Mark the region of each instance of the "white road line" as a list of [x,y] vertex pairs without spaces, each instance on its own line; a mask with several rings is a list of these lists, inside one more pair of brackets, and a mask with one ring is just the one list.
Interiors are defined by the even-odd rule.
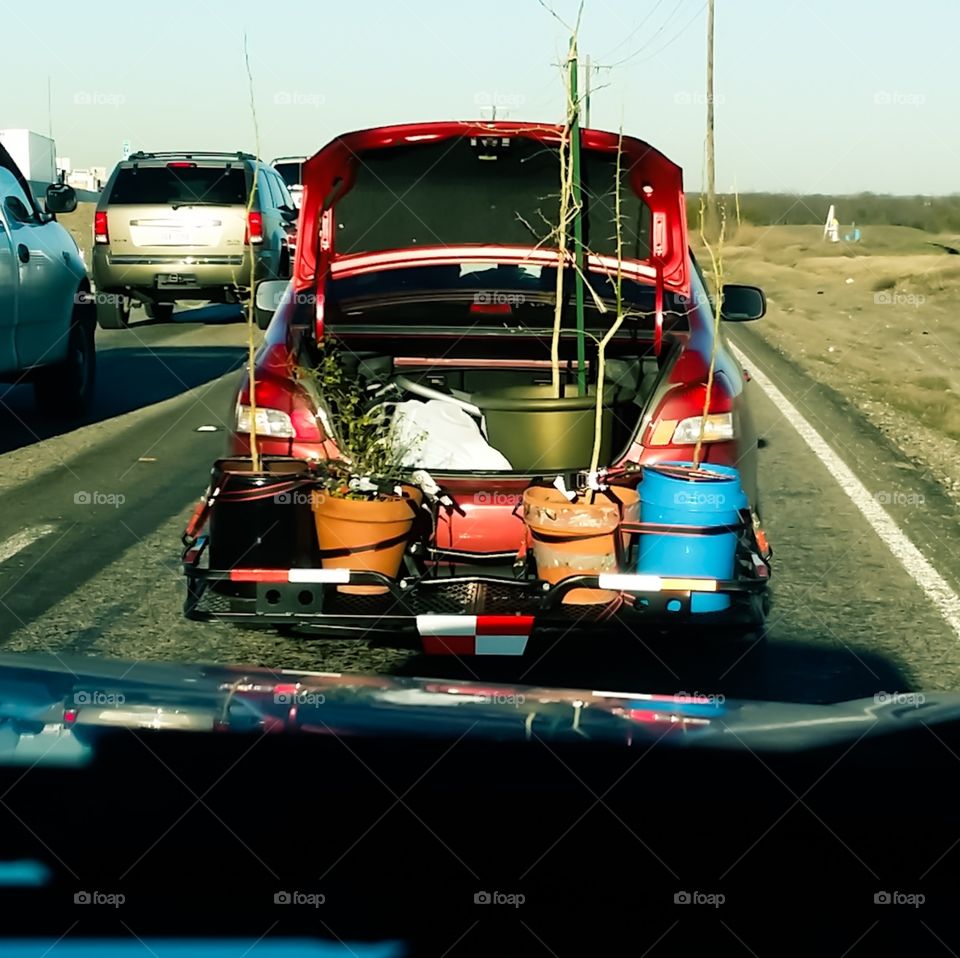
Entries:
[[826,467],[872,528],[936,607],[960,639],[960,597],[878,503],[876,499],[820,435],[772,382],[741,350],[731,344],[731,348],[739,360],[749,371],[751,377],[796,430],[801,437]]
[[14,535],[0,544],[0,565],[21,551],[55,530],[55,525],[42,525],[40,526],[30,527]]

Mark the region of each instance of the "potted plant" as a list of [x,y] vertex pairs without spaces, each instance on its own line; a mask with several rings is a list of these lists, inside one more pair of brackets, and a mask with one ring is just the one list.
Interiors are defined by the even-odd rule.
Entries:
[[[402,443],[396,437],[387,408],[366,395],[361,376],[352,374],[340,347],[330,339],[324,344],[318,364],[295,367],[295,379],[311,400],[317,414],[337,447],[340,457],[317,463],[312,504],[322,567],[380,572],[391,578],[397,575],[424,495],[412,480],[412,469],[405,464],[410,458],[411,446],[420,440]],[[387,588],[378,586],[340,586],[342,593],[384,593]]]
[[[559,149],[561,182],[557,239],[558,256],[557,287],[551,355],[553,394],[562,403],[563,392],[560,381],[559,343],[565,304],[563,276],[570,264],[567,230],[572,227],[574,235],[573,269],[576,294],[578,377],[578,402],[587,413],[577,432],[567,431],[578,442],[591,443],[590,472],[596,474],[601,456],[609,452],[604,443],[605,410],[612,398],[605,384],[605,351],[626,318],[622,300],[621,147],[617,152],[614,217],[617,241],[616,313],[607,332],[597,340],[597,384],[591,389],[586,385],[585,344],[586,331],[583,316],[584,285],[588,289],[599,310],[604,311],[602,300],[587,283],[581,225],[582,197],[579,181],[579,107],[576,82],[577,58],[576,37],[574,33],[567,64],[570,96]],[[540,576],[551,583],[578,574],[599,574],[617,571],[623,543],[619,530],[621,520],[636,521],[639,495],[631,488],[610,489],[601,494],[591,491],[574,496],[552,487],[533,486],[524,493],[523,513]],[[571,605],[610,602],[616,594],[602,590],[574,589],[563,600]]]

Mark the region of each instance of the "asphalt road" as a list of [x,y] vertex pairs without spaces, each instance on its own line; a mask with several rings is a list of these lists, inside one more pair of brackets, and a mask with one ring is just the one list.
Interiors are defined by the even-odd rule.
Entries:
[[[236,381],[244,358],[243,329],[229,309],[182,312],[173,325],[137,324],[129,330],[99,332],[99,398],[88,423],[65,430],[38,417],[29,388],[15,387],[0,396],[0,650],[43,651],[150,660],[235,663],[332,671],[363,670],[654,692],[721,693],[729,697],[827,702],[892,691],[960,689],[960,640],[801,437],[753,382],[755,416],[766,446],[761,452],[762,509],[776,555],[769,637],[765,644],[657,641],[630,635],[617,642],[565,642],[533,649],[523,660],[474,660],[464,663],[353,641],[295,638],[219,624],[190,623],[181,617],[184,584],[179,567],[179,539],[189,513],[206,485],[211,464],[223,449]],[[736,342],[828,441],[955,591],[960,589],[960,520],[945,493],[829,391],[816,386],[748,330],[736,330]]]

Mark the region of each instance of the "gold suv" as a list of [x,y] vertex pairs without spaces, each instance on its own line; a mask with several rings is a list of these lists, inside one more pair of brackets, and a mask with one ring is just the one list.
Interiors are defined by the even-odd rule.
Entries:
[[[132,304],[142,303],[149,319],[169,322],[177,300],[204,300],[220,303],[243,302],[250,294],[252,261],[254,289],[263,280],[289,278],[298,210],[279,172],[247,153],[135,153],[117,165],[102,193],[95,212],[92,272],[96,291],[98,322],[103,329],[127,327]],[[257,185],[252,208],[246,212],[253,182]]]

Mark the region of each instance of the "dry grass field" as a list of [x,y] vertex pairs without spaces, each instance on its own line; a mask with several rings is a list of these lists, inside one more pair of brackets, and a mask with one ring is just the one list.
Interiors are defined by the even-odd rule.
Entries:
[[960,234],[933,234],[899,226],[864,226],[862,242],[825,243],[819,226],[743,227],[725,244],[724,259],[726,281],[754,283],[763,287],[769,298],[769,314],[752,328],[809,373],[846,397],[909,454],[925,464],[952,489],[960,489],[960,257],[950,253],[944,247],[960,250]]

